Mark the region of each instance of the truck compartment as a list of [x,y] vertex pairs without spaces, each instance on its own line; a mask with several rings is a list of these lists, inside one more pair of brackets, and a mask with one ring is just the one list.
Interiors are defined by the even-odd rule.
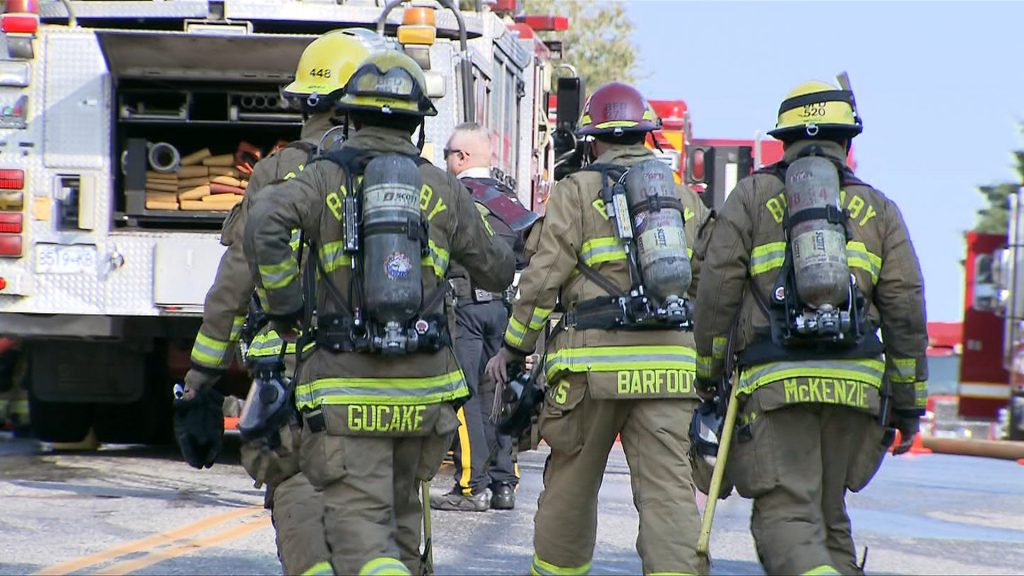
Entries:
[[279,145],[299,138],[303,116],[298,106],[282,97],[279,88],[291,78],[300,53],[312,37],[289,35],[231,35],[103,30],[96,34],[111,77],[110,107],[114,129],[112,139],[114,202],[114,225],[122,228],[217,229],[229,209],[243,198],[252,166]]
[[116,84],[116,136],[114,140],[117,170],[113,181],[116,189],[115,222],[122,226],[157,227],[216,227],[229,209],[244,196],[253,164],[277,147],[300,136],[302,119],[301,110],[281,96],[276,87],[252,83],[177,82],[130,80]]

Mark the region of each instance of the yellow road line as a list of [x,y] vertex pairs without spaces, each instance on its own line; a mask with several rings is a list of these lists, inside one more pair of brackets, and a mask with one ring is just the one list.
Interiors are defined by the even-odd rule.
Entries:
[[195,552],[201,549],[241,537],[269,526],[271,518],[265,517],[247,519],[240,524],[203,538],[192,538],[172,547],[153,551],[141,557],[117,563],[95,573],[96,575],[117,576],[130,573],[163,561]]
[[71,560],[45,568],[35,573],[37,575],[64,575],[132,553],[143,551],[150,548],[196,534],[216,525],[238,518],[262,513],[263,508],[251,507],[235,509],[208,517],[188,525],[169,531],[117,546],[91,555]]

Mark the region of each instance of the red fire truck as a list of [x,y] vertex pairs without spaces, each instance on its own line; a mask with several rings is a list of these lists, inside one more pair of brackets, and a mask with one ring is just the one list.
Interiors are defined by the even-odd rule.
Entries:
[[987,419],[998,425],[1000,435],[1010,440],[1024,440],[1024,240],[1020,237],[1024,231],[1024,214],[1021,209],[1024,188],[1010,198],[1011,216],[1007,234],[986,234],[971,232],[967,234],[966,275],[963,334],[964,350],[960,369],[959,400],[959,415],[966,417]]

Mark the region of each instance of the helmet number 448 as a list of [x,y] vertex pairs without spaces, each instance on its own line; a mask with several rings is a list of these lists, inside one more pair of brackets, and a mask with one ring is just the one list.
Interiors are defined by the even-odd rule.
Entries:
[[331,70],[327,68],[315,68],[310,70],[310,76],[325,78],[331,78]]

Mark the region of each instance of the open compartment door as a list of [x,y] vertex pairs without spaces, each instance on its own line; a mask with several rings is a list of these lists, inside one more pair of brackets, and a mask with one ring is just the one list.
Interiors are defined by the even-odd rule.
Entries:
[[236,34],[204,34],[177,32],[137,32],[110,30],[96,33],[110,73],[116,78],[179,80],[204,80],[284,83],[294,76],[294,68],[303,50],[315,37],[302,35]]

